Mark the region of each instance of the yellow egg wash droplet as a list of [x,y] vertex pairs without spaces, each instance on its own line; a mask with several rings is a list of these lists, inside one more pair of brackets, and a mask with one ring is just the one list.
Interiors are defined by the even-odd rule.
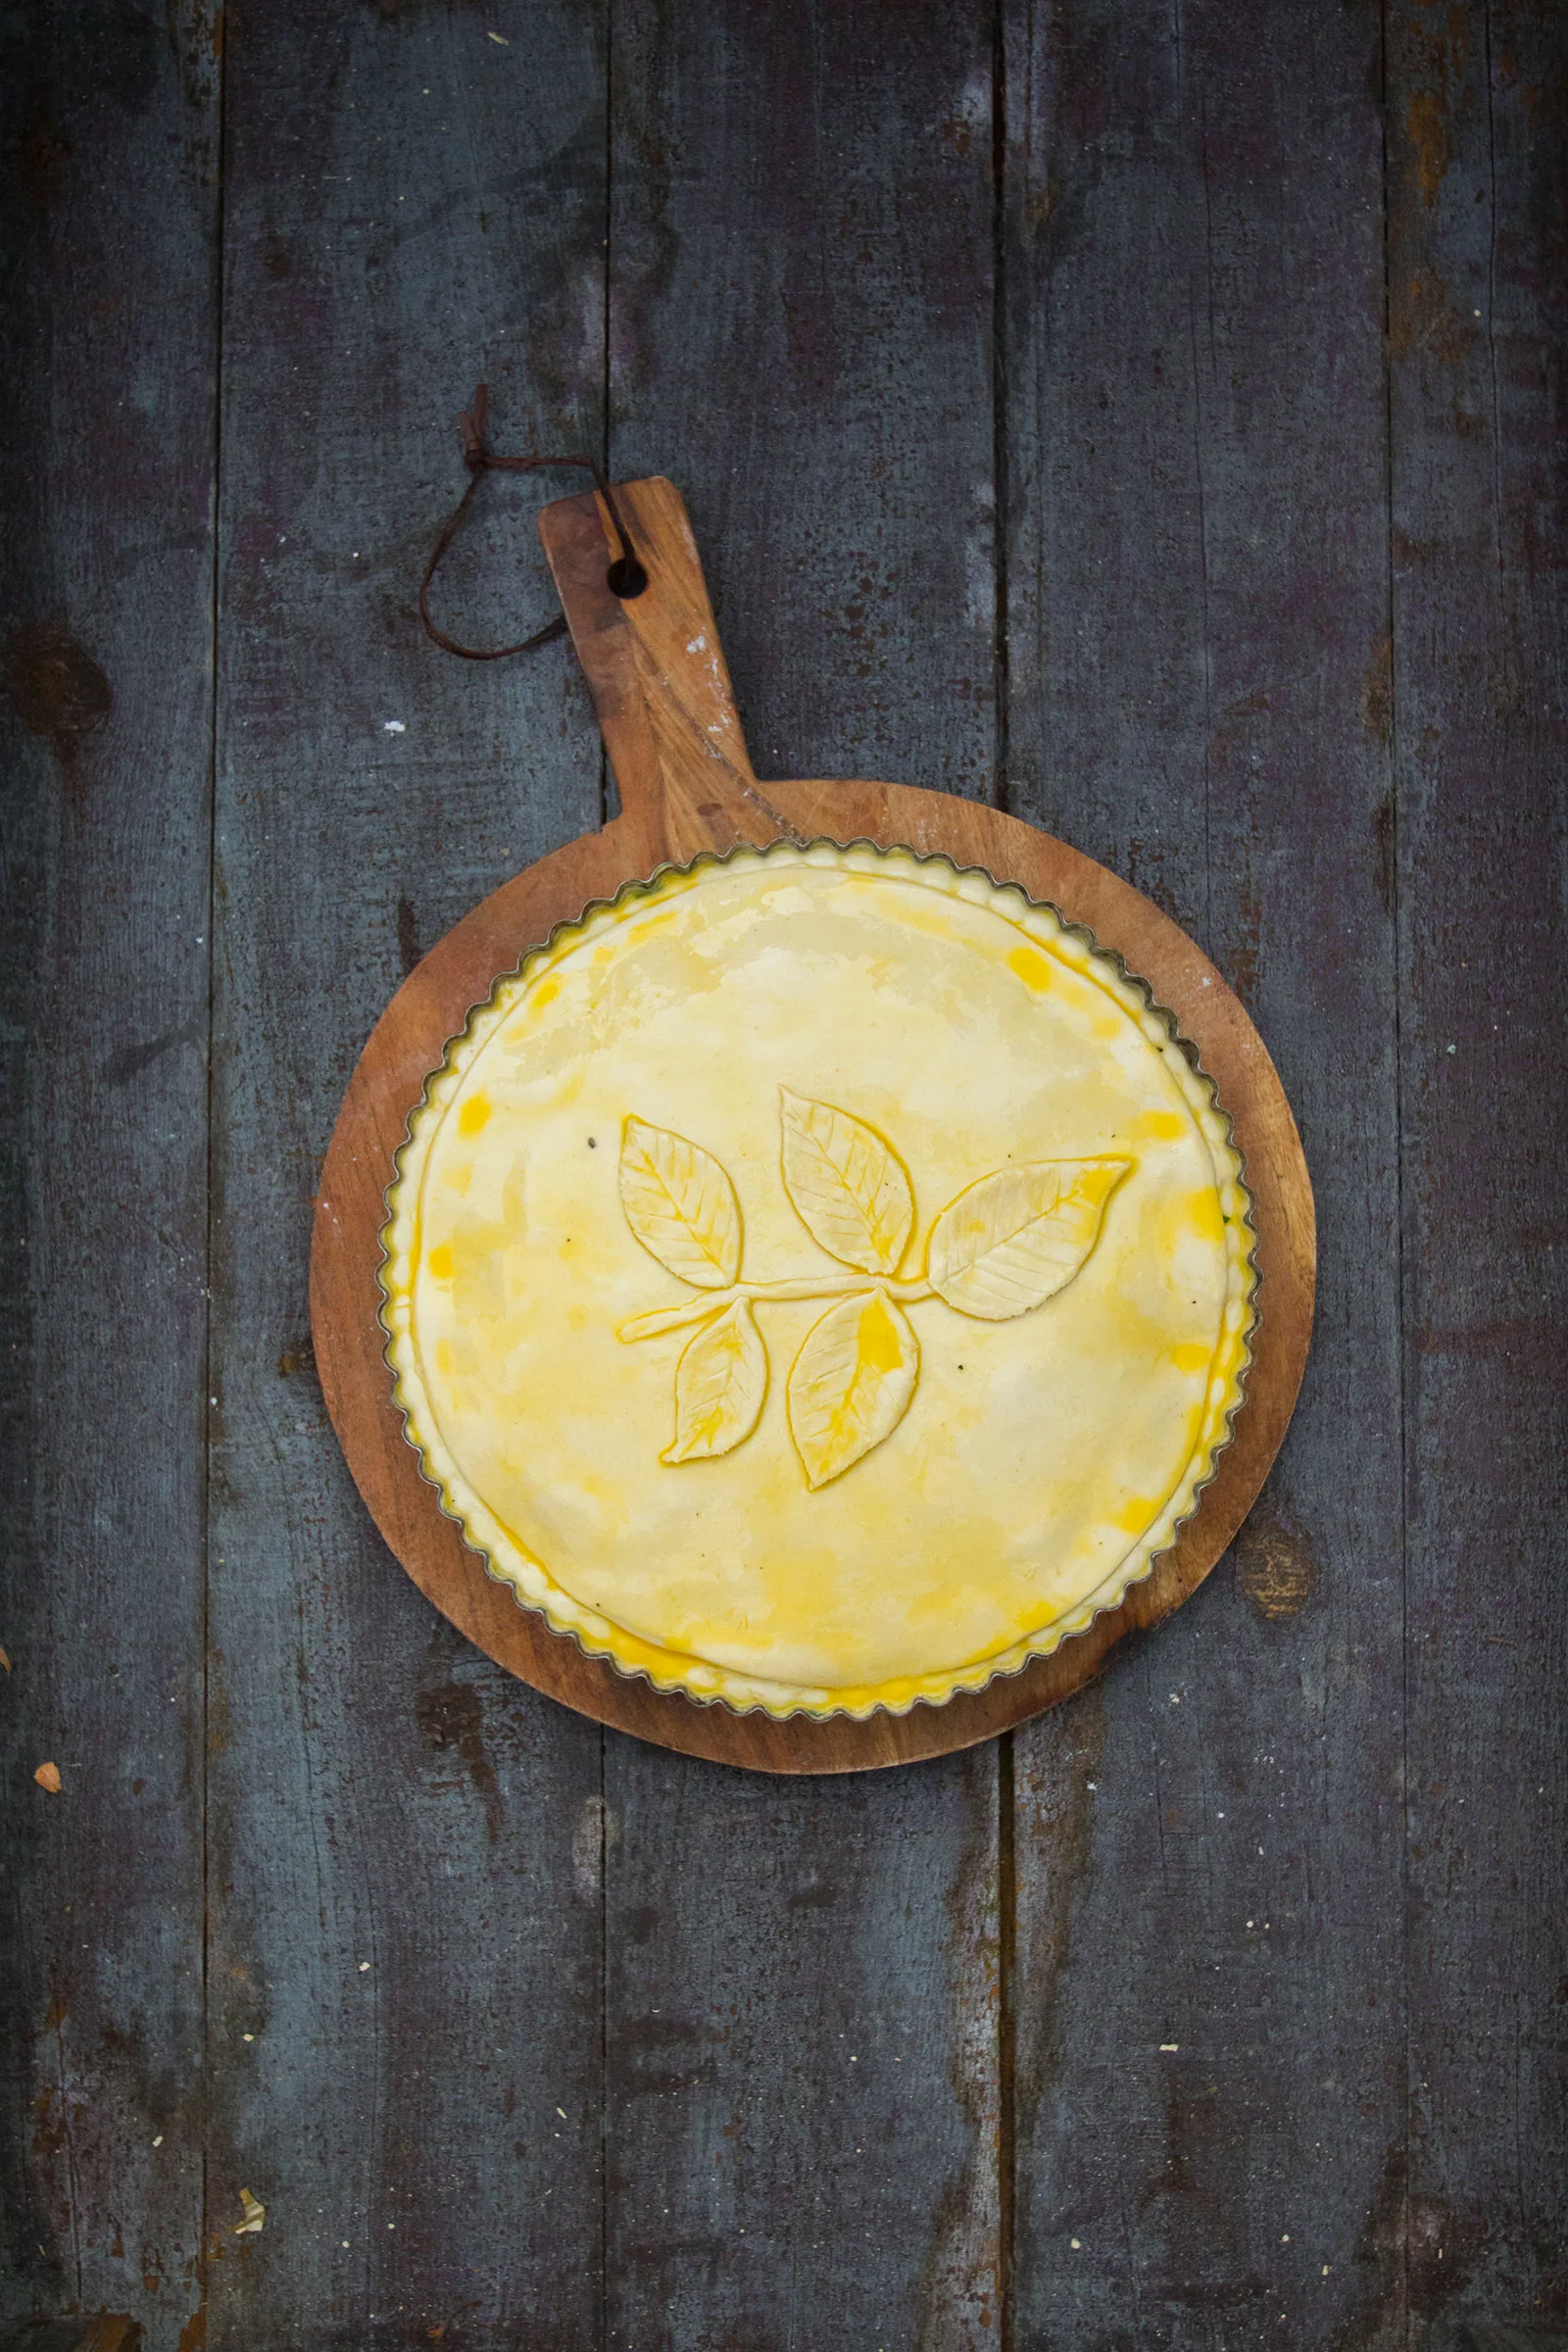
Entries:
[[447,1508],[524,1606],[656,1687],[772,1712],[863,1715],[976,1689],[1089,1625],[1169,1545],[1223,1446],[1248,1359],[1254,1286],[1242,1168],[1212,1096],[1138,985],[1020,892],[908,854],[813,845],[706,861],[592,910],[499,984],[428,1084],[389,1193],[383,1316],[405,1426]]
[[1016,949],[1007,956],[1008,967],[1014,972],[1031,988],[1042,991],[1050,988],[1053,980],[1053,967],[1046,957],[1032,949]]
[[859,1335],[859,1347],[862,1359],[869,1368],[887,1372],[897,1367],[903,1357],[899,1337],[883,1301],[878,1298],[862,1317]]

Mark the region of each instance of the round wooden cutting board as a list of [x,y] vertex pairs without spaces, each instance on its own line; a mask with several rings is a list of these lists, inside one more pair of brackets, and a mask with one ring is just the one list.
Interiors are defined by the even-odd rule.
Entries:
[[[982,1740],[1054,1704],[1088,1682],[1125,1632],[1155,1624],[1191,1594],[1234,1538],[1273,1460],[1293,1410],[1309,1344],[1315,1270],[1314,1203],[1299,1141],[1280,1080],[1247,1012],[1198,947],[1142,894],[1062,843],[987,807],[927,791],[871,782],[757,782],[749,763],[685,508],[673,485],[659,477],[614,488],[649,579],[641,595],[620,602],[605,580],[612,550],[597,496],[566,499],[543,511],[539,527],[620,788],[623,814],[528,868],[477,906],[415,969],[373,1031],[350,1084],[327,1157],[316,1216],[311,1284],[315,1348],[327,1405],[354,1477],[381,1534],[416,1583],[457,1627],[511,1672],[586,1715],[679,1751],[754,1768],[800,1774],[870,1768],[941,1754]],[[1148,1578],[1085,1633],[977,1693],[866,1720],[775,1718],[662,1693],[585,1654],[492,1578],[439,1505],[395,1409],[379,1313],[384,1200],[411,1110],[472,1007],[559,924],[666,863],[780,839],[903,846],[1019,885],[1117,951],[1198,1048],[1244,1152],[1261,1283],[1246,1400],[1199,1508]]]

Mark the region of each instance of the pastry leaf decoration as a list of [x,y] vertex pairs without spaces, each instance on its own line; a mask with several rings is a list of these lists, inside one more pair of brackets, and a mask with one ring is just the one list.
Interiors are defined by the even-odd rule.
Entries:
[[750,1301],[740,1298],[698,1330],[679,1357],[675,1380],[675,1438],[660,1458],[665,1465],[711,1458],[727,1453],[750,1435],[761,1413],[768,1382],[768,1360]]
[[1038,1307],[1066,1285],[1081,1268],[1098,1239],[1107,1200],[1131,1163],[1123,1157],[1044,1161],[999,1171],[967,1187],[935,1220],[928,1247],[928,1272],[933,1290],[953,1307],[976,1319],[1006,1321]]
[[678,1134],[630,1116],[624,1122],[618,1185],[625,1215],[635,1237],[667,1270],[696,1287],[717,1290],[736,1282],[743,1248],[741,1214],[731,1179],[714,1156]]
[[879,1287],[840,1300],[812,1326],[799,1351],[789,1377],[787,1398],[791,1432],[811,1489],[817,1490],[848,1470],[893,1432],[908,1407],[918,1379],[919,1351],[914,1332],[904,1314]]
[[805,1098],[781,1087],[783,1181],[790,1200],[814,1240],[840,1261],[869,1273],[894,1275],[906,1246],[913,1221],[913,1197],[907,1174],[888,1144],[868,1124],[830,1104]]
[[817,1491],[850,1470],[894,1433],[909,1408],[919,1378],[920,1348],[905,1307],[934,1299],[982,1322],[1011,1320],[1043,1305],[1075,1278],[1097,1245],[1112,1193],[1135,1163],[1124,1155],[1046,1160],[1000,1169],[968,1186],[936,1218],[927,1241],[924,1275],[898,1278],[915,1224],[910,1178],[890,1143],[858,1116],[781,1088],[782,1174],[787,1195],[815,1243],[842,1266],[767,1282],[742,1281],[743,1221],[734,1186],[716,1156],[675,1132],[627,1116],[623,1130],[618,1188],[627,1223],[640,1245],[698,1295],[641,1314],[619,1327],[628,1343],[695,1327],[675,1369],[675,1434],[660,1459],[674,1466],[724,1456],[749,1438],[761,1416],[769,1380],[768,1353],[754,1311],[760,1302],[831,1300],[798,1348],[787,1384],[788,1424],[809,1487]]

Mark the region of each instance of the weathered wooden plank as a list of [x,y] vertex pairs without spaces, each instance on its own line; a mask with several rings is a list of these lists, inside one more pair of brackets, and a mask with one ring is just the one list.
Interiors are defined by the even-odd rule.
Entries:
[[[170,24],[135,11],[13,11],[3,31],[8,270],[4,372],[12,406],[4,465],[5,907],[0,926],[0,1050],[5,1054],[4,1347],[0,1358],[5,1591],[0,1605],[0,1733],[5,1752],[4,2036],[0,2038],[0,2319],[114,2313],[99,2333],[172,2352],[196,2302],[201,2237],[202,1571],[204,1304],[217,83],[211,12],[198,5]],[[34,1782],[42,1765],[58,1769],[58,1794]]]
[[[480,15],[392,6],[329,12],[294,1],[229,21],[218,837],[220,900],[215,1075],[212,1679],[224,1740],[214,1763],[210,2046],[213,2101],[211,2340],[218,2346],[412,2344],[598,2343],[600,2231],[600,1745],[598,1732],[502,1674],[438,1621],[371,1533],[326,1424],[306,1343],[306,1263],[316,1176],[353,1057],[402,971],[484,891],[599,816],[600,752],[584,693],[563,649],[494,667],[455,662],[425,643],[413,609],[425,548],[463,479],[453,415],[485,375],[500,444],[571,448],[599,432],[603,373],[604,54],[597,9],[505,0]],[[521,634],[553,608],[532,523],[541,483],[489,484],[488,523],[457,552],[439,586],[449,625],[482,643]],[[267,2207],[262,2233],[236,2237],[242,2186]]]
[[614,471],[670,474],[687,494],[758,775],[860,775],[993,798],[995,612],[990,178],[990,20],[971,8],[940,22],[884,1],[850,12],[820,4],[780,13],[754,1],[662,16],[642,0],[615,19],[611,387]]
[[1152,10],[1074,0],[1050,12],[1012,11],[1006,53],[1009,775],[1013,803],[1139,881],[1196,931],[1253,1010],[1293,1095],[1317,1187],[1323,1273],[1316,1350],[1297,1423],[1235,1563],[1078,1704],[1018,1737],[1014,1860],[1019,1924],[1010,1990],[1017,2053],[1013,2336],[1018,2345],[1402,2344],[1397,2168],[1402,2156],[1399,1479],[1394,960],[1387,868],[1387,575],[1377,22],[1364,12],[1279,8]]
[[658,1752],[608,1733],[607,2343],[612,2346],[795,2352],[834,2339],[879,2346],[978,2346],[996,2339],[996,1831],[993,1749],[890,1773],[805,1782],[761,1779]]
[[[1071,7],[1008,49],[1012,799],[1149,887],[1184,917],[1249,993],[1304,1115],[1327,1241],[1317,1367],[1295,1443],[1239,1566],[1092,1695],[1019,1743],[1013,1859],[1021,1912],[1010,1994],[1021,2063],[1014,2341],[1399,2343],[1465,2315],[1478,2338],[1562,2311],[1561,1657],[1550,1615],[1560,1457],[1560,27],[1513,7],[1390,20],[1396,586],[1385,662],[1371,32],[1357,16]],[[612,1743],[610,2082],[600,2113],[598,1752],[594,1738],[465,1653],[364,1533],[302,1353],[307,1207],[335,1095],[397,971],[480,892],[596,806],[592,730],[570,664],[470,672],[426,656],[408,590],[453,476],[449,416],[483,368],[519,443],[598,429],[603,122],[598,21],[503,7],[484,21],[294,8],[233,22],[215,1610],[216,2342],[594,2341],[603,2124],[617,2342],[981,2342],[1001,2187],[987,2161],[998,2116],[990,1766],[982,1758],[869,1783],[781,1790]],[[12,895],[3,952],[17,1134],[10,1187],[9,1558],[12,1841],[3,2313],[107,2306],[172,2349],[195,2294],[201,2101],[195,1958],[205,1025],[211,49],[127,13],[55,14],[6,78],[23,169]],[[904,15],[621,26],[616,388],[618,467],[684,474],[762,768],[877,768],[984,791],[991,766],[990,373],[985,339],[986,32]],[[1398,1755],[1388,913],[1398,891],[1408,1308],[1413,2172],[1405,2191],[1394,1789]],[[547,611],[526,486],[509,486],[451,576],[451,617],[511,634]],[[234,2238],[240,2184],[268,2204],[262,2236]]]
[[1562,1637],[1567,1229],[1568,1047],[1561,859],[1565,816],[1564,339],[1562,101],[1568,82],[1568,24],[1560,13],[1510,4],[1390,12],[1389,63],[1395,665],[1407,1396],[1409,1945],[1412,2115],[1408,2254],[1416,2323],[1568,2321],[1563,2183],[1568,2158],[1568,1879],[1563,1853],[1568,1671]]
[[[614,472],[668,471],[686,493],[758,773],[868,775],[989,793],[994,760],[989,24],[974,12],[696,7],[671,13],[638,3],[614,13],[611,337]],[[771,1785],[610,1739],[608,1742],[607,2341],[616,2347],[958,2347],[998,2340],[995,1751],[862,1781]]]

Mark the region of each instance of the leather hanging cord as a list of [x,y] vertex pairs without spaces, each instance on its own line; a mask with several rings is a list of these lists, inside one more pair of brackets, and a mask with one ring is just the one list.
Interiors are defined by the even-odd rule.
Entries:
[[434,643],[449,654],[471,661],[493,661],[538,648],[565,634],[567,625],[563,615],[514,645],[480,650],[460,643],[438,625],[429,611],[429,590],[442,560],[462,526],[483,476],[488,470],[522,471],[551,467],[578,467],[588,470],[609,514],[619,544],[619,555],[609,564],[606,579],[612,593],[624,601],[641,594],[648,584],[648,573],[638,558],[611,489],[595,460],[585,455],[559,457],[511,457],[493,452],[486,436],[488,386],[482,382],[476,387],[471,410],[461,415],[459,421],[469,481],[461,501],[438,534],[421,581],[417,605],[423,626]]

